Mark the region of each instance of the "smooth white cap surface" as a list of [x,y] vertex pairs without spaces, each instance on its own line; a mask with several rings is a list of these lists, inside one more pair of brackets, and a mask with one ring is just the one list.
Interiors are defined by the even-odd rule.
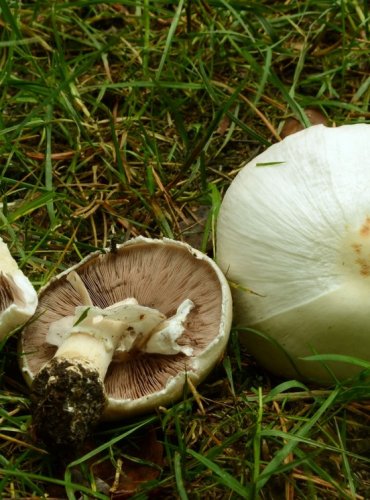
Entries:
[[[233,181],[224,198],[219,215],[217,235],[217,262],[228,278],[239,287],[234,293],[236,324],[261,331],[262,338],[250,331],[243,334],[250,350],[265,367],[277,373],[289,376],[302,376],[327,381],[332,379],[325,369],[316,363],[300,361],[300,357],[316,353],[333,353],[350,355],[370,360],[370,124],[358,124],[332,128],[314,126],[290,136],[269,148],[245,166]],[[355,371],[349,364],[331,365],[338,378],[346,377]],[[262,337],[271,337],[272,343]]]

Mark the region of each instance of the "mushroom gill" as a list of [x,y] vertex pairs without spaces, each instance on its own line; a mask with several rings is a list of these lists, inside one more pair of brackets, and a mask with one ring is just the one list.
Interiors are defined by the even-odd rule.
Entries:
[[107,394],[112,398],[125,400],[130,399],[136,399],[153,393],[162,390],[165,386],[169,378],[176,376],[179,372],[186,371],[187,364],[190,364],[187,356],[180,354],[173,356],[167,356],[152,354],[138,354],[138,356],[128,361],[123,365],[116,363],[112,363],[108,371],[105,381],[105,386]]
[[[139,243],[118,248],[117,252],[111,254],[95,253],[74,268],[80,276],[95,306],[104,308],[128,298],[134,298],[142,305],[157,309],[167,317],[172,316],[181,302],[190,298],[195,305],[185,322],[185,331],[179,339],[179,344],[193,348],[193,353],[195,357],[204,350],[219,332],[222,303],[222,297],[220,281],[214,269],[205,261],[200,259],[187,248],[173,244]],[[119,363],[119,355],[111,364],[105,379],[105,386],[108,397],[125,399],[138,398],[160,390],[179,370],[184,371],[190,364],[189,357],[180,354],[168,356],[153,354],[137,353],[124,363]],[[49,284],[39,296],[39,305],[35,315],[35,319],[28,327],[23,339],[22,351],[27,357],[28,369],[34,375],[52,358],[56,351],[55,347],[45,343],[50,323],[54,322],[65,316],[73,314],[74,308],[82,303],[80,296],[67,280],[65,274]]]
[[14,295],[14,291],[9,280],[4,274],[5,273],[0,272],[0,311],[6,310],[14,301],[15,299]]

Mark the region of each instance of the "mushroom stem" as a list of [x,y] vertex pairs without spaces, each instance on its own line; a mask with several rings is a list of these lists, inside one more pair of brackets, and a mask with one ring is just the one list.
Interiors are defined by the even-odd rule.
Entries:
[[111,362],[114,351],[105,349],[101,340],[92,335],[84,333],[76,333],[69,336],[57,350],[54,357],[67,359],[71,361],[83,361],[92,366],[98,373],[101,380],[104,380],[108,367]]
[[104,381],[105,376],[115,351],[121,351],[120,360],[124,361],[130,351],[140,351],[172,355],[181,352],[191,356],[192,348],[178,345],[175,340],[183,333],[183,324],[194,303],[186,299],[179,307],[176,315],[168,319],[158,310],[139,305],[135,299],[127,299],[103,309],[91,305],[91,299],[80,277],[75,273],[69,281],[79,292],[85,305],[76,307],[74,316],[65,317],[51,324],[47,338],[48,342],[58,346],[55,357],[42,368],[35,378],[33,385],[34,403],[34,425],[36,434],[50,447],[68,444],[75,447],[81,444],[92,426],[98,422],[106,404]]
[[35,378],[32,387],[32,392],[34,401],[33,408],[33,428],[37,438],[41,439],[48,448],[63,452],[63,445],[67,451],[73,451],[79,447],[92,427],[97,424],[106,404],[106,397],[102,380],[94,366],[84,360],[70,360],[63,357],[55,357],[41,369]]

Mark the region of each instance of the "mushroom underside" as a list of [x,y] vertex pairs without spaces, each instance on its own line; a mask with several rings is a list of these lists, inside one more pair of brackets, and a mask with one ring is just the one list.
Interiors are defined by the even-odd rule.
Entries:
[[[193,350],[193,356],[189,357],[182,354],[172,356],[134,352],[124,363],[120,363],[119,356],[113,359],[104,381],[107,398],[130,400],[149,395],[164,388],[169,380],[181,371],[192,370],[192,359],[204,351],[219,333],[222,307],[222,294],[220,281],[214,269],[205,261],[199,258],[186,247],[170,244],[165,245],[157,244],[139,243],[134,245],[123,246],[112,254],[95,254],[74,268],[80,276],[95,306],[105,308],[128,298],[134,298],[142,305],[157,309],[167,317],[174,316],[178,306],[186,299],[191,299],[195,306],[186,319],[184,332],[178,340],[179,345],[190,346]],[[50,323],[54,322],[65,316],[72,315],[76,307],[82,304],[81,297],[69,282],[65,274],[50,283],[40,295],[38,308],[33,322],[24,330],[21,343],[23,369],[29,376],[29,383],[43,366],[52,359],[56,351],[55,347],[45,343]]]

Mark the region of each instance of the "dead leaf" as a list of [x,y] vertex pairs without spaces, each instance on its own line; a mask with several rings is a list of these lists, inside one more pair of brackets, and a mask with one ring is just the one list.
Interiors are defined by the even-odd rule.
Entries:
[[225,134],[228,129],[230,125],[231,121],[228,115],[225,114],[220,121],[216,132],[222,136]]
[[[304,127],[295,117],[290,117],[286,120],[280,135],[283,138],[287,136],[291,135],[299,131],[304,129]],[[321,124],[328,126],[328,121],[324,115],[318,110],[314,108],[308,108],[304,110],[307,117],[312,125]]]
[[[51,160],[63,160],[67,159],[72,158],[76,155],[76,151],[64,151],[66,152],[52,153],[50,156]],[[43,161],[45,160],[46,156],[44,153],[38,152],[34,152],[28,151],[30,152],[26,152],[26,156],[33,159]]]
[[92,467],[96,480],[98,479],[103,484],[109,485],[109,489],[112,500],[121,500],[130,498],[140,490],[140,486],[149,481],[157,479],[164,464],[164,455],[163,445],[158,441],[155,429],[151,428],[143,434],[128,443],[124,442],[122,446],[121,455],[117,460],[115,469],[111,462],[107,460],[99,463],[95,463]]

